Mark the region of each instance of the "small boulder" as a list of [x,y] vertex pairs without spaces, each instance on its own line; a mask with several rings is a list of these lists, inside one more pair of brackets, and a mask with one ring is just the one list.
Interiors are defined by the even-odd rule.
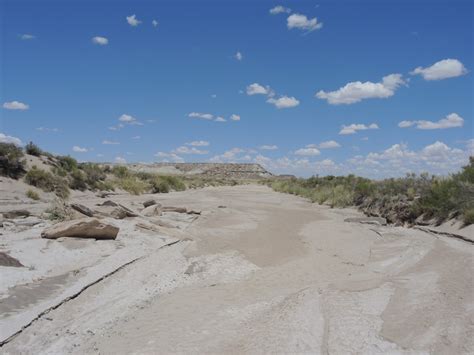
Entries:
[[158,203],[153,199],[149,199],[151,200],[148,200],[144,202],[143,201],[143,206],[146,208],[153,205],[155,205]]
[[162,210],[164,212],[172,212],[183,213],[187,213],[187,209],[183,207],[176,207],[166,206],[168,207],[163,207]]
[[22,209],[20,210],[15,210],[4,212],[2,212],[4,218],[9,219],[13,219],[17,218],[26,217],[30,216],[32,214],[27,210]]
[[0,266],[13,267],[23,267],[23,265],[16,259],[4,252],[0,252]]
[[150,206],[149,206],[144,209],[141,211],[142,215],[146,216],[147,217],[161,216],[162,214],[162,208],[160,204],[155,204]]
[[66,237],[82,238],[105,239],[115,239],[119,231],[119,228],[94,218],[83,218],[83,219],[61,222],[45,229],[41,234],[41,238],[54,239]]
[[101,204],[97,204],[97,206],[111,206],[115,207],[119,205],[118,204],[110,200],[107,200],[105,201]]
[[86,216],[91,217],[95,216],[94,215],[94,212],[89,208],[81,204],[76,203],[72,203],[74,204],[71,204],[71,208]]

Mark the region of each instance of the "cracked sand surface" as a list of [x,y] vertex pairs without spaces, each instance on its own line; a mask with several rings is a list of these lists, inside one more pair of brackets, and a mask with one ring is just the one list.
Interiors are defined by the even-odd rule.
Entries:
[[[419,230],[387,226],[381,227],[343,222],[344,218],[358,216],[354,210],[340,210],[314,205],[300,198],[274,192],[264,186],[246,186],[211,188],[154,196],[160,203],[202,210],[203,214],[185,229],[178,238],[189,238],[169,247],[150,251],[147,255],[86,290],[78,296],[43,316],[2,348],[2,353],[78,353],[122,354],[133,353],[318,353],[324,354],[439,353],[465,354],[474,352],[474,316],[473,245],[460,240],[434,236]],[[147,197],[116,196],[118,202],[130,203],[147,199]],[[104,243],[103,252],[114,253]],[[128,241],[119,250],[125,252]],[[71,246],[68,253],[77,251]]]

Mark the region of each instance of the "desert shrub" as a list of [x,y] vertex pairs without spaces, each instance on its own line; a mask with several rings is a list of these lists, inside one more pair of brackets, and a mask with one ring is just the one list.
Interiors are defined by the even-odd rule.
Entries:
[[24,155],[22,149],[13,144],[7,143],[0,143],[0,175],[10,177],[16,179],[20,178],[22,176],[26,173],[24,162],[22,159]]
[[353,192],[347,187],[343,185],[338,185],[333,189],[332,194],[330,198],[330,203],[332,207],[346,207],[352,205],[353,205]]
[[106,180],[107,176],[103,169],[98,164],[90,163],[85,163],[78,166],[85,175],[85,183],[92,189],[101,189],[101,187],[105,187],[104,181]]
[[70,156],[58,156],[57,159],[58,163],[62,169],[63,169],[68,172],[71,172],[77,169],[78,168],[78,164],[77,160]]
[[47,213],[47,217],[49,220],[56,221],[61,221],[68,220],[72,219],[73,215],[73,211],[71,207],[62,199],[58,198],[56,198],[51,204],[49,208],[45,211]]
[[26,192],[26,196],[31,199],[35,200],[39,200],[40,198],[38,193],[37,192],[30,189]]
[[137,195],[141,194],[149,190],[150,188],[150,184],[134,176],[128,176],[130,177],[121,178],[116,180],[116,185],[126,191],[132,194]]
[[152,192],[153,193],[168,193],[170,190],[170,186],[168,182],[163,179],[159,177],[156,177],[156,178],[149,180],[151,186]]
[[30,141],[25,147],[25,152],[30,155],[37,156],[39,157],[40,156],[44,153],[43,152],[37,145]]
[[114,166],[111,170],[111,172],[115,177],[120,178],[125,178],[131,176],[132,174],[128,168],[124,166]]
[[182,191],[186,189],[186,185],[180,177],[174,176],[170,176],[160,175],[144,172],[139,172],[135,174],[138,178],[149,183],[151,187],[151,191],[154,193],[167,193],[172,190],[175,191]]
[[474,224],[474,208],[470,208],[470,209],[465,210],[463,214],[463,221],[465,225],[467,225]]
[[106,180],[104,181],[97,181],[95,184],[95,189],[102,191],[112,191],[116,188],[115,187],[112,181]]
[[39,188],[47,192],[54,192],[57,196],[66,199],[69,195],[69,190],[67,182],[63,178],[54,175],[49,172],[39,169],[34,165],[33,168],[26,174],[25,178],[25,182],[31,185]]
[[86,175],[83,171],[76,169],[71,172],[69,178],[69,182],[68,184],[71,189],[83,191],[87,189],[86,176]]
[[175,176],[159,176],[159,178],[166,182],[170,187],[172,190],[177,191],[183,191],[186,189],[186,185],[184,183],[179,177]]

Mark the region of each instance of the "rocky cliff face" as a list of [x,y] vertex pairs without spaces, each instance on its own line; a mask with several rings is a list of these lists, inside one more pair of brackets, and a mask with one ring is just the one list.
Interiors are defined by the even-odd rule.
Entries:
[[210,177],[242,179],[251,179],[271,177],[273,175],[258,164],[219,163],[164,163],[142,164],[139,163],[135,164],[128,164],[127,167],[132,170],[139,172],[141,171],[160,174],[175,175],[192,175]]

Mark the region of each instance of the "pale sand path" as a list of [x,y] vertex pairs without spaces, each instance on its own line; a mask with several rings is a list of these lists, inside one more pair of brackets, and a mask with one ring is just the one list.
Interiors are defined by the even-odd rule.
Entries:
[[157,196],[161,203],[201,209],[206,212],[185,231],[190,239],[157,251],[116,273],[40,319],[0,350],[5,353],[90,353],[113,354],[138,353],[306,353],[339,354],[424,353],[466,354],[474,352],[473,335],[474,313],[473,244],[399,227],[382,227],[342,222],[345,217],[357,215],[353,210],[334,210],[311,204],[301,198],[277,193],[263,186],[238,186],[190,191]]

